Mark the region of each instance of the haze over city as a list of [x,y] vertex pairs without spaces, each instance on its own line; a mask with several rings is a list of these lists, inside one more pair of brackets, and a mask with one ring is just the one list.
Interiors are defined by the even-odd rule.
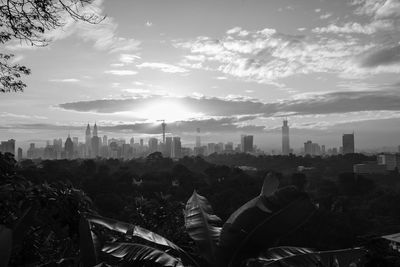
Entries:
[[3,94],[0,103],[0,140],[17,139],[17,145],[26,149],[31,142],[43,142],[59,137],[78,136],[82,141],[87,122],[99,124],[100,135],[128,138],[132,137],[161,138],[160,120],[167,121],[167,136],[181,136],[183,144],[195,144],[196,128],[201,128],[203,142],[240,142],[240,134],[254,134],[254,144],[263,149],[280,149],[282,120],[287,117],[291,131],[291,147],[299,148],[309,139],[331,147],[340,147],[342,134],[355,132],[355,141],[357,149],[371,149],[384,146],[395,147],[399,144],[400,120],[400,43],[400,3],[396,1],[374,1],[370,0],[338,1],[307,0],[297,1],[181,1],[138,1],[117,0],[113,1],[95,1],[89,9],[108,17],[98,25],[90,25],[67,18],[65,27],[47,33],[52,42],[47,47],[37,47],[18,42],[6,43],[4,49],[15,54],[14,62],[29,66],[33,73],[25,79],[27,86],[23,93]]

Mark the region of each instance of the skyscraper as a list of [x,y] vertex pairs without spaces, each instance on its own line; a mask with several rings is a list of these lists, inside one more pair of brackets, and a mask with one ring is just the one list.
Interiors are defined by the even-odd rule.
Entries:
[[149,153],[152,153],[158,151],[158,140],[155,138],[150,138],[148,142],[149,148]]
[[91,157],[96,157],[100,155],[100,138],[98,136],[98,131],[96,123],[95,124],[93,130],[93,137],[91,139]]
[[242,135],[241,138],[241,152],[245,153],[254,151],[253,150],[253,136],[251,135]]
[[103,146],[108,146],[108,139],[107,135],[104,135],[103,138]]
[[97,136],[96,137],[98,136],[98,131],[96,122],[93,129],[93,136]]
[[353,153],[355,152],[354,137],[354,133],[350,134],[343,134],[342,140],[343,154],[348,154]]
[[23,156],[23,152],[22,148],[19,147],[17,151],[17,160],[20,161],[22,160]]
[[64,147],[65,151],[65,155],[67,159],[71,159],[73,158],[74,150],[74,144],[70,137],[70,135],[68,135],[68,137],[65,142]]
[[0,152],[5,153],[10,153],[14,155],[15,155],[15,140],[13,139],[11,139],[7,141],[2,141],[0,144]]
[[85,157],[88,158],[90,157],[91,147],[91,131],[90,126],[88,123],[87,126],[85,136]]
[[173,137],[173,143],[172,156],[175,158],[181,158],[181,154],[182,150],[180,137]]
[[288,122],[286,118],[283,122],[282,131],[282,155],[289,155],[290,151],[289,136],[289,131]]
[[196,147],[201,147],[201,141],[200,132],[200,128],[197,128],[196,143]]
[[172,141],[173,143],[172,137],[166,137],[166,141],[164,149],[165,149],[165,156],[168,157],[172,157]]
[[312,141],[308,140],[310,141],[305,142],[304,145],[304,154],[307,155],[312,155]]

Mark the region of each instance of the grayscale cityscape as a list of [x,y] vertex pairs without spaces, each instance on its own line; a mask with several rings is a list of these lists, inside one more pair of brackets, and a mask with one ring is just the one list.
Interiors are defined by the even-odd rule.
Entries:
[[400,0],[99,0],[0,0],[0,267],[275,267],[386,267],[400,265]]

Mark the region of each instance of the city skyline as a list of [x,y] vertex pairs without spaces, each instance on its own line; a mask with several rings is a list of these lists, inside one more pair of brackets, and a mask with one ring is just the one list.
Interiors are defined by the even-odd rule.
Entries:
[[240,142],[240,135],[255,135],[255,145],[265,150],[282,150],[281,130],[283,118],[290,117],[290,147],[299,148],[308,140],[332,147],[340,147],[342,134],[356,132],[356,148],[364,150],[399,146],[400,120],[400,45],[400,3],[396,0],[356,0],[328,1],[316,0],[254,1],[222,0],[217,3],[205,1],[200,3],[172,0],[161,3],[154,1],[95,1],[88,9],[108,17],[98,25],[91,25],[67,19],[64,28],[46,33],[53,41],[46,47],[30,47],[23,43],[12,42],[2,46],[6,51],[15,54],[14,63],[29,65],[33,73],[25,79],[28,86],[23,93],[3,94],[0,103],[0,140],[16,139],[18,146],[27,148],[32,141],[42,142],[61,136],[81,136],[81,127],[89,121],[96,121],[106,135],[127,138],[132,135],[150,138],[159,135],[159,120],[166,120],[170,134],[181,137],[183,143],[194,143],[197,128],[201,128],[203,141]]

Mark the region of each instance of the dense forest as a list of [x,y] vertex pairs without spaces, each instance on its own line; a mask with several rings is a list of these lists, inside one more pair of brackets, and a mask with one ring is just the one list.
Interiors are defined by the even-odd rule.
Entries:
[[[88,212],[138,225],[167,238],[181,247],[193,251],[195,244],[185,230],[184,210],[186,201],[191,197],[194,190],[207,198],[215,213],[224,221],[242,205],[259,194],[265,175],[272,171],[279,179],[279,188],[293,186],[300,192],[306,192],[318,208],[309,219],[295,230],[282,236],[275,242],[273,246],[293,246],[331,250],[362,246],[369,249],[369,257],[386,265],[369,265],[374,266],[393,266],[399,260],[387,250],[381,235],[400,232],[400,177],[398,173],[369,177],[352,174],[352,165],[375,158],[358,154],[320,158],[289,156],[253,156],[245,154],[229,155],[212,155],[208,157],[187,157],[177,160],[162,157],[161,153],[152,153],[148,157],[126,161],[115,159],[40,161],[24,160],[17,163],[10,154],[0,155],[0,224],[13,229],[19,227],[16,245],[13,249],[10,266],[20,266],[25,264],[44,265],[75,254],[79,249],[79,219],[81,213]],[[33,226],[25,225],[18,219],[32,215]],[[298,165],[308,167],[306,172],[297,172]],[[248,166],[256,168],[249,171],[242,170],[239,166]]]

